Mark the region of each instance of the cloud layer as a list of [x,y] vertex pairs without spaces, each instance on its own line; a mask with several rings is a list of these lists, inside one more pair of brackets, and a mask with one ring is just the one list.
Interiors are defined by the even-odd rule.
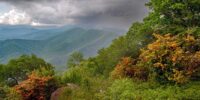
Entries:
[[25,12],[21,12],[14,9],[10,10],[8,13],[4,13],[4,14],[0,16],[0,23],[14,25],[23,24],[27,24],[35,26],[42,25],[38,22],[33,21],[31,17],[26,14]]
[[31,17],[31,20],[37,21],[44,24],[59,24],[61,25],[66,24],[76,24],[90,26],[102,27],[119,28],[123,28],[127,27],[134,21],[138,21],[142,19],[148,12],[144,5],[148,0],[1,0],[1,2],[9,3],[10,5],[14,6],[14,8],[24,12],[29,16]]

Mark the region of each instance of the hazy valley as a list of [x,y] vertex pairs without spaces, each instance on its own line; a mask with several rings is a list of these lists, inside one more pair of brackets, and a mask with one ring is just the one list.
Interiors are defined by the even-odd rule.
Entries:
[[67,26],[52,28],[42,28],[20,25],[22,26],[15,26],[1,25],[0,28],[0,61],[2,63],[6,63],[9,59],[18,57],[19,56],[23,54],[35,54],[40,57],[45,59],[46,61],[61,67],[55,69],[59,69],[66,68],[66,62],[68,57],[72,52],[77,51],[82,52],[86,58],[87,57],[88,57],[96,55],[99,49],[106,47],[110,44],[112,40],[118,36],[120,35],[118,33],[94,29],[90,29],[82,28],[74,26]]

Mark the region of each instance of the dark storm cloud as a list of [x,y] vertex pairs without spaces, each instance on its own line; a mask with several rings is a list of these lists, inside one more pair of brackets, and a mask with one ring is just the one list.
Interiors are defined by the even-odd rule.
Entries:
[[33,18],[33,19],[45,24],[79,24],[91,26],[102,27],[124,28],[129,26],[133,21],[139,21],[143,19],[143,18],[148,12],[144,5],[148,0],[0,0],[7,3],[8,3],[12,5],[17,9],[24,11]]

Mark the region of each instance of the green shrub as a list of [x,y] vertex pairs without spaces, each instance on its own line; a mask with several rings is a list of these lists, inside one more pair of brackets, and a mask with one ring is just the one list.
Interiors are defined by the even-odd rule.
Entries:
[[134,89],[134,85],[132,81],[133,80],[127,79],[123,79],[121,80],[115,80],[112,85],[108,88],[108,90],[104,99],[115,100],[132,100],[134,99],[133,95]]
[[184,85],[178,86],[180,85],[161,85],[156,83],[142,82],[134,82],[130,79],[121,79],[119,80],[115,80],[111,86],[108,89],[102,96],[103,100],[143,100],[198,100],[200,96],[200,88],[199,84],[200,82],[192,82]]
[[80,68],[71,68],[67,70],[63,75],[61,79],[62,79],[62,83],[68,83],[81,84],[82,76],[83,72],[81,72]]
[[0,100],[22,100],[21,96],[14,90],[12,88],[5,86],[0,86]]
[[16,82],[26,80],[28,75],[33,71],[36,70],[43,68],[48,70],[52,70],[55,68],[52,65],[46,62],[42,59],[37,57],[38,56],[33,55],[29,56],[30,55],[24,55],[20,56],[21,57],[15,59],[11,59],[8,63],[9,64],[4,65],[0,65],[0,74],[1,74],[0,78],[0,82],[4,82],[9,79],[12,79],[18,81]]

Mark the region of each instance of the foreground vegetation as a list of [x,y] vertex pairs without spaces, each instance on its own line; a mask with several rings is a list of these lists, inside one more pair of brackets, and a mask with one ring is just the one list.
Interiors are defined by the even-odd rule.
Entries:
[[31,56],[21,56],[20,58],[12,60],[7,65],[1,65],[1,74],[0,79],[1,83],[0,94],[1,98],[6,100],[30,100],[30,98],[36,100],[46,100],[50,99],[55,100],[121,100],[155,100],[198,100],[200,97],[200,31],[200,0],[152,0],[146,5],[153,11],[144,20],[142,23],[134,23],[126,35],[114,40],[110,47],[99,50],[98,56],[88,59],[84,59],[82,54],[78,52],[73,53],[67,64],[69,68],[63,73],[54,73],[54,67],[43,60],[33,55]]

